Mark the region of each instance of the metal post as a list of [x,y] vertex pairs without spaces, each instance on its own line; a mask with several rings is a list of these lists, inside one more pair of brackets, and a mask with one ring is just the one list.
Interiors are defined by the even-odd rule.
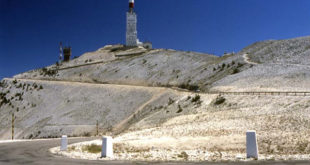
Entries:
[[96,126],[96,134],[98,137],[99,133],[99,126],[98,121],[97,119]]
[[15,117],[14,113],[12,113],[12,140],[14,140],[14,125]]

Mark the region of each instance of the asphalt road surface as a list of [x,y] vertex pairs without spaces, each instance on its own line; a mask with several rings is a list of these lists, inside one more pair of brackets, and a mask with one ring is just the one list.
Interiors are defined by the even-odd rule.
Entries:
[[[112,164],[123,164],[138,165],[142,164],[175,165],[177,164],[190,165],[246,165],[244,164],[257,165],[309,165],[310,161],[293,161],[281,162],[269,161],[265,162],[261,161],[241,162],[200,162],[196,163],[188,162],[151,162],[117,161],[93,161],[73,159],[68,158],[54,155],[49,152],[49,148],[52,148],[60,145],[60,139],[52,139],[46,140],[23,142],[5,143],[0,143],[0,165],[17,165],[21,164],[25,165],[78,165],[89,164],[93,165]],[[84,141],[90,140],[94,140],[96,138],[76,138],[74,139],[69,139],[69,144]]]

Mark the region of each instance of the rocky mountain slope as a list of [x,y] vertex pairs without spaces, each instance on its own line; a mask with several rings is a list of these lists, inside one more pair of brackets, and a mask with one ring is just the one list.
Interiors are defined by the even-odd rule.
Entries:
[[[53,65],[19,74],[13,77],[2,80],[0,84],[0,139],[9,139],[11,135],[11,114],[16,115],[15,126],[15,138],[32,138],[55,137],[65,134],[71,136],[92,135],[96,134],[98,121],[100,134],[109,134],[121,140],[121,144],[125,149],[138,151],[157,146],[159,150],[167,150],[168,142],[175,145],[174,149],[189,152],[200,150],[213,153],[216,157],[217,153],[236,154],[244,151],[244,132],[248,129],[255,129],[260,133],[259,142],[262,147],[262,153],[293,154],[309,154],[310,150],[308,146],[309,139],[303,138],[309,136],[309,98],[298,96],[223,96],[207,93],[212,91],[310,91],[310,69],[309,65],[310,54],[308,50],[310,37],[287,40],[259,42],[249,46],[236,54],[227,54],[221,57],[199,53],[160,49],[148,50],[139,47],[133,48],[124,47],[120,45],[107,46],[94,52],[87,53],[69,62],[58,65]],[[180,145],[184,143],[197,140],[198,144]],[[154,140],[160,136],[171,140],[164,141]]]
[[[76,59],[57,67],[55,66],[51,66],[47,68],[35,70],[14,76],[14,78],[23,79],[40,79],[51,80],[72,81],[98,83],[118,84],[144,86],[158,86],[169,87],[173,86],[178,87],[196,90],[201,89],[199,90],[205,91],[209,90],[213,83],[228,75],[233,74],[248,67],[244,62],[241,56],[231,54],[221,57],[206,54],[191,52],[184,52],[172,50],[157,49],[153,50],[144,50],[141,48],[134,48],[127,50],[120,45],[108,46],[91,53],[87,53]],[[54,72],[53,71],[58,68],[66,68],[69,66],[75,66],[78,65],[79,67],[58,70]],[[132,55],[130,56],[115,57],[120,53],[124,54],[128,53]]]

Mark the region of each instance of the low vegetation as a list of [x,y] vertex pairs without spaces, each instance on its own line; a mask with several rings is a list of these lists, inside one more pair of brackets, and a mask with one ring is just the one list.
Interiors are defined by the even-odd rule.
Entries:
[[200,101],[200,95],[197,94],[192,98],[191,102],[196,103]]
[[170,105],[174,103],[176,101],[174,100],[173,99],[169,97],[168,101],[168,105]]
[[186,83],[188,84],[181,84],[177,87],[184,89],[190,90],[191,91],[195,91],[199,90],[199,86],[197,85],[190,84]]
[[224,97],[220,96],[219,96],[215,99],[214,104],[214,105],[218,105],[223,104],[226,100]]
[[183,111],[182,107],[178,104],[178,111],[175,113],[181,113]]
[[188,160],[189,155],[184,151],[179,154],[178,155],[179,158],[183,158],[184,160]]
[[44,67],[44,69],[43,67],[40,71],[40,75],[47,76],[54,76],[59,72],[56,70],[48,69]]
[[95,153],[100,153],[102,148],[101,147],[100,145],[92,144],[90,145],[86,145],[82,147],[82,151],[84,152]]

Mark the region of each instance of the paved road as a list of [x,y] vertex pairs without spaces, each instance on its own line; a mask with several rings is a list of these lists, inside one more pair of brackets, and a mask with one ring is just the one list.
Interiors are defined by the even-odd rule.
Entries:
[[[79,160],[62,157],[53,155],[54,154],[49,153],[48,149],[54,147],[59,146],[60,139],[52,139],[50,140],[32,141],[26,142],[4,143],[0,144],[0,165],[17,165],[21,164],[32,165],[78,165],[89,164],[94,165],[101,164],[99,165],[106,164],[130,164],[134,165],[143,164],[177,165],[175,164],[192,165],[242,165],[246,164],[257,165],[265,164],[270,165],[309,165],[310,161],[280,162],[262,162],[258,161],[248,162],[221,162],[217,163],[211,162],[187,163],[175,162],[177,163],[167,162],[142,162],[120,161],[95,161]],[[76,139],[69,139],[69,143],[73,143],[78,142],[89,140],[93,140],[95,138],[80,138]]]

